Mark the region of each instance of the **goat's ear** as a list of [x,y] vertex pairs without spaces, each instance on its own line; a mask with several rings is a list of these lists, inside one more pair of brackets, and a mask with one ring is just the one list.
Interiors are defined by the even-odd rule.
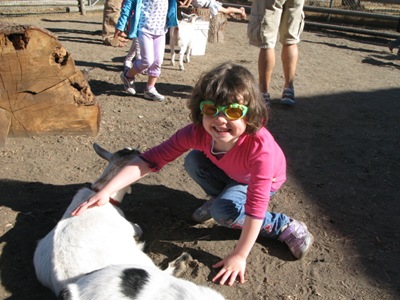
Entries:
[[112,157],[112,153],[111,153],[100,146],[96,143],[94,143],[93,146],[94,149],[97,154],[102,158],[108,161],[110,161],[111,157]]

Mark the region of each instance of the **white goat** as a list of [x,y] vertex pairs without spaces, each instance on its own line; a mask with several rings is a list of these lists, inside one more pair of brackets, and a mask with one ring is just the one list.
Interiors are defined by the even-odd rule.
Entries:
[[180,70],[184,70],[183,60],[186,53],[186,63],[190,62],[190,56],[192,52],[193,43],[195,34],[195,29],[194,24],[197,20],[202,18],[194,14],[189,15],[182,13],[182,20],[179,21],[178,27],[170,27],[170,40],[169,42],[171,54],[171,65],[175,66],[175,46],[178,45],[180,49],[179,56],[179,66]]
[[[138,150],[126,149],[111,153],[94,143],[94,148],[97,154],[110,162],[102,174],[92,185],[91,189],[85,188],[78,191],[61,219],[54,228],[39,242],[34,254],[34,266],[38,280],[45,286],[64,299],[100,299],[97,293],[118,295],[118,285],[127,286],[127,290],[123,290],[125,297],[133,293],[129,284],[133,285],[133,288],[145,288],[149,286],[143,284],[143,279],[134,272],[128,271],[123,271],[124,277],[116,277],[111,280],[106,279],[115,275],[115,268],[108,268],[113,265],[120,270],[125,270],[127,265],[132,265],[149,274],[161,273],[160,277],[164,277],[163,282],[170,281],[172,285],[177,279],[172,275],[177,264],[172,265],[165,271],[160,270],[143,251],[143,244],[136,241],[134,236],[140,236],[142,232],[139,226],[131,223],[126,220],[122,211],[115,206],[121,202],[125,193],[130,192],[129,186],[111,195],[109,204],[88,209],[78,216],[72,217],[71,212],[80,204],[86,201],[98,190],[111,180],[119,170],[140,153]],[[153,275],[149,275],[149,284],[152,289],[160,284],[153,281]],[[183,290],[191,288],[191,283],[182,280]],[[198,287],[200,290],[204,289],[204,293],[209,293],[210,288]],[[79,296],[81,289],[85,294]]]

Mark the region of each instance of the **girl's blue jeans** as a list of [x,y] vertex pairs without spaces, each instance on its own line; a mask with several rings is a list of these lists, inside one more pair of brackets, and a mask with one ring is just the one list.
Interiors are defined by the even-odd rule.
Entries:
[[[222,226],[233,228],[242,229],[246,217],[244,205],[246,201],[247,185],[239,183],[228,176],[219,168],[215,165],[200,151],[192,150],[186,157],[184,163],[185,169],[194,181],[199,184],[204,191],[215,199],[210,209],[211,216],[216,222]],[[260,233],[264,236],[272,238],[277,238],[281,231],[282,227],[290,222],[289,216],[279,213],[273,213],[266,211]],[[271,196],[275,193],[272,191]]]

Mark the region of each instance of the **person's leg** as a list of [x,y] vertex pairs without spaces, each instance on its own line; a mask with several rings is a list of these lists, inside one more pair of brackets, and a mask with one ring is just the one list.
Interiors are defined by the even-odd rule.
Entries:
[[[241,184],[231,179],[223,191],[216,197],[213,204],[210,208],[210,212],[213,219],[219,224],[226,227],[238,229],[242,229],[246,218],[245,211],[245,205],[247,197],[247,185]],[[279,213],[272,213],[267,211],[262,225],[259,232],[264,236],[277,239],[285,225],[290,224],[290,219],[286,215]]]
[[195,150],[191,150],[186,156],[184,162],[184,167],[186,171],[189,175],[205,192],[207,194],[214,197],[219,195],[225,187],[227,182],[229,178],[222,170],[217,167],[205,156],[203,152]]
[[136,59],[140,59],[140,48],[138,38],[133,38],[132,41],[130,48],[127,55],[126,55],[124,63],[124,67],[128,68],[127,69],[132,67],[133,66],[133,62],[132,62],[135,58],[136,56]]
[[[148,73],[149,77],[152,77],[156,79],[160,76],[161,72],[161,68],[163,61],[165,49],[165,39],[166,41],[165,35],[161,35],[159,36],[154,36],[153,39],[153,61],[151,65],[149,65],[148,69]],[[155,85],[155,83],[152,79],[153,84],[148,84],[150,87]]]
[[297,44],[300,42],[300,36],[304,27],[304,14],[303,10],[304,0],[288,0],[284,6],[279,30],[280,32],[280,42],[282,46],[281,58],[283,67],[284,77],[285,80],[282,95],[281,103],[287,105],[294,105],[295,103],[294,83],[296,72],[299,53]]
[[163,95],[159,94],[155,87],[155,85],[161,73],[161,68],[163,61],[165,49],[165,41],[166,39],[165,34],[157,36],[153,36],[153,62],[147,70],[148,78],[147,84],[144,93],[144,98],[150,100],[162,101],[166,98]]
[[131,68],[124,70],[121,74],[121,79],[123,82],[125,91],[133,95],[137,94],[136,93],[135,84],[135,76],[140,73],[153,63],[154,59],[153,46],[153,39],[151,35],[143,33],[144,32],[139,32],[138,40],[139,42],[139,46],[141,49],[141,55],[140,59],[136,59],[133,64]]
[[[245,216],[245,211],[244,207],[247,195],[247,185],[239,183],[233,180],[220,169],[216,166],[200,151],[193,150],[186,156],[184,164],[185,169],[193,180],[209,195],[213,197],[212,205],[207,207],[209,211],[208,218],[212,217],[221,225],[227,227],[241,229],[244,222]],[[262,226],[263,235],[277,238],[283,226],[289,223],[289,218],[282,214],[266,212],[266,216]],[[210,202],[211,200],[206,201]]]
[[104,4],[102,34],[103,43],[106,45],[111,45],[112,43],[113,38],[114,40],[115,27],[118,21],[122,4],[122,0],[106,0]]
[[260,48],[258,62],[259,83],[260,91],[263,93],[268,93],[271,80],[276,61],[275,54],[275,49],[273,48]]
[[141,55],[140,59],[136,59],[133,64],[133,67],[126,72],[126,77],[133,78],[144,70],[149,68],[153,64],[155,59],[154,46],[154,40],[152,35],[147,33],[139,32],[138,38],[139,44],[141,51]]
[[[268,238],[277,239],[287,245],[294,256],[299,259],[303,257],[309,250],[313,242],[314,238],[304,223],[290,218],[284,214],[266,211],[264,220],[260,230],[260,235]],[[238,229],[242,229],[246,218],[245,211],[245,205],[247,194],[247,185],[240,184],[232,180],[215,199],[209,209],[211,217],[220,225],[231,228]]]
[[279,1],[267,0],[254,0],[252,4],[247,33],[249,40],[249,44],[259,47],[258,67],[259,85],[260,90],[267,105],[270,106],[270,99],[269,88],[276,60],[275,55],[275,47],[276,45],[282,11],[282,5]]
[[294,80],[295,78],[298,59],[298,48],[297,44],[292,44],[290,45],[283,45],[282,47],[281,58],[283,67],[284,79],[285,79],[284,88],[289,88],[294,89]]
[[[188,173],[200,186],[206,193],[213,196],[212,200],[209,200],[193,214],[195,216],[198,211],[205,210],[197,215],[202,218],[201,222],[208,220],[212,217],[219,225],[226,227],[238,229],[242,229],[246,217],[245,212],[245,205],[247,197],[247,185],[241,184],[228,177],[222,170],[217,167],[200,151],[192,150],[185,159],[184,167]],[[260,234],[265,237],[277,239],[282,242],[286,243],[293,255],[297,258],[301,258],[308,252],[313,241],[313,237],[305,224],[280,213],[273,213],[267,211],[262,225],[260,229]],[[194,221],[198,221],[195,217]],[[275,193],[271,193],[271,196]]]

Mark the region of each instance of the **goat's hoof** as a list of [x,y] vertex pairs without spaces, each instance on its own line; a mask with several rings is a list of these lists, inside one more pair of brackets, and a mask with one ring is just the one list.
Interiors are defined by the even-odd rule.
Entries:
[[189,253],[185,252],[183,252],[180,256],[173,261],[169,263],[169,268],[173,270],[172,273],[173,275],[177,277],[181,274],[188,268],[191,261],[193,261],[193,259]]

